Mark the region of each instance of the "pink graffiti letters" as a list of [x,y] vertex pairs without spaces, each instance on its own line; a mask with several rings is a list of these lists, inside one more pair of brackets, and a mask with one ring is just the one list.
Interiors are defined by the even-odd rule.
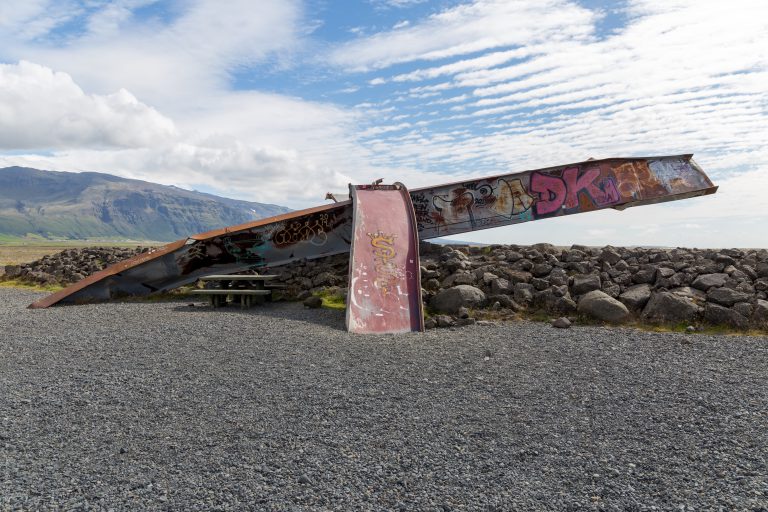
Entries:
[[571,167],[563,170],[562,177],[555,176],[538,172],[532,172],[530,179],[530,188],[532,192],[540,196],[535,204],[536,215],[550,215],[561,209],[570,211],[580,208],[579,198],[580,194],[585,194],[595,207],[602,207],[618,203],[621,199],[614,180],[609,177],[601,178],[601,172],[599,168],[590,168],[579,174],[579,168]]
[[531,174],[530,183],[530,188],[533,193],[539,194],[539,198],[535,203],[535,210],[538,215],[545,215],[550,214],[558,210],[564,201],[567,192],[565,183],[558,177],[535,172]]
[[590,197],[597,206],[605,206],[619,202],[620,196],[613,180],[609,178],[598,181],[601,175],[600,168],[594,168],[588,169],[579,176],[577,167],[568,168],[563,171],[563,178],[566,184],[568,190],[565,203],[566,209],[572,209],[579,206],[577,194],[583,190],[588,193]]

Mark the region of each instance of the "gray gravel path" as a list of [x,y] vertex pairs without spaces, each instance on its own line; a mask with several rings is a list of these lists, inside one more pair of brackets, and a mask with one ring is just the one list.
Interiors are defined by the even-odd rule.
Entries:
[[0,288],[0,509],[309,510],[768,510],[768,338],[647,333],[638,330],[577,327],[564,331],[533,322],[432,331],[421,335],[361,337],[344,333],[342,312],[303,309],[298,304],[274,304],[248,311],[188,307],[185,303],[124,303],[28,310],[24,307],[40,294]]

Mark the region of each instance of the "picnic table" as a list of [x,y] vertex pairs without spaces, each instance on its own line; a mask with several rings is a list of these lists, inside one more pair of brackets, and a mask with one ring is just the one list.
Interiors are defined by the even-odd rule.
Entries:
[[213,307],[227,306],[228,297],[232,298],[233,303],[239,303],[243,309],[256,304],[264,303],[271,296],[272,290],[283,286],[268,283],[279,276],[275,275],[209,275],[199,278],[200,281],[211,283],[212,287],[191,290],[189,294],[208,296]]

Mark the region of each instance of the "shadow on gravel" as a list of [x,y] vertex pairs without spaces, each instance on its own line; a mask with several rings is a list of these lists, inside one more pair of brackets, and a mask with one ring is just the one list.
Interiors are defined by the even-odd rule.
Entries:
[[255,317],[265,317],[311,323],[327,327],[331,329],[346,332],[344,311],[323,308],[319,309],[307,309],[299,302],[294,303],[288,302],[268,303],[247,309],[242,309],[237,306],[228,306],[224,308],[214,308],[207,304],[196,303],[191,307],[189,302],[172,308],[173,311],[184,313],[194,313],[209,312],[213,314],[235,314]]

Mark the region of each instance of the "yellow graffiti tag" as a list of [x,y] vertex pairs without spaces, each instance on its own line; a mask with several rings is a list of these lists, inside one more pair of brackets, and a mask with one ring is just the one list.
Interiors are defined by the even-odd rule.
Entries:
[[371,240],[371,246],[373,247],[374,267],[377,276],[373,284],[385,295],[389,294],[393,289],[398,277],[398,270],[395,264],[391,261],[396,255],[396,251],[394,247],[394,240],[397,235],[385,234],[379,231],[375,233],[367,233]]

